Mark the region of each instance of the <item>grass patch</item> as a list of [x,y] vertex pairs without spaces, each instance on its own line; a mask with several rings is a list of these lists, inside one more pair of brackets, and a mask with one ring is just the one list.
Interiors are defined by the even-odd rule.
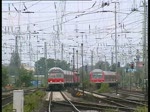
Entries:
[[[24,97],[24,112],[32,112],[34,110],[38,109],[40,107],[42,100],[42,99],[45,95],[45,92],[40,90],[36,91],[35,93],[27,95]],[[2,112],[11,112],[13,108],[13,104],[9,104],[9,105],[2,109]]]
[[10,104],[8,105],[2,109],[2,112],[11,112],[13,108],[13,106],[14,105]]
[[109,88],[109,84],[105,83],[102,83],[100,89],[97,91],[100,93],[106,92],[110,92],[112,90]]
[[144,106],[142,107],[137,107],[135,111],[133,112],[148,112],[148,108]]

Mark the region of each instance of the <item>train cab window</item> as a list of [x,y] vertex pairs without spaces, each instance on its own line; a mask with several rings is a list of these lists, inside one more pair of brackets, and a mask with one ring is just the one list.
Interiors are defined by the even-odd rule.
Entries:
[[54,73],[49,73],[48,77],[51,78],[55,78],[56,74]]
[[102,76],[102,74],[100,73],[94,73],[93,76],[93,78],[101,78]]
[[56,73],[56,77],[62,78],[63,76],[63,74],[61,73]]
[[63,78],[63,73],[51,73],[47,76],[50,78]]

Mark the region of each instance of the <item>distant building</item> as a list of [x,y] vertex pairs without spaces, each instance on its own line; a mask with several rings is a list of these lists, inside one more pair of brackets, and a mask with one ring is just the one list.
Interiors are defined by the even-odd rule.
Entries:
[[144,67],[143,66],[143,62],[136,62],[136,66],[140,68]]
[[9,64],[7,63],[5,63],[1,65],[5,66],[9,66]]
[[26,64],[25,63],[21,65],[27,70],[31,70],[35,72],[35,68],[34,67],[30,67]]

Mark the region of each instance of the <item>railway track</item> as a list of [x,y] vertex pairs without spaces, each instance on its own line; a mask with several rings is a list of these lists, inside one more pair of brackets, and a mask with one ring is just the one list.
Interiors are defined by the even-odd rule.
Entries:
[[129,89],[117,88],[121,91],[127,91],[131,93],[143,94],[143,91],[139,90],[135,90],[135,89],[130,91]]
[[143,104],[143,102],[138,102],[133,100],[133,101],[121,98],[117,97],[114,97],[109,95],[101,94],[95,92],[91,92],[93,93],[87,91],[87,93],[85,90],[85,94],[86,94],[94,96],[97,101],[104,102],[104,103],[116,106],[120,107],[131,108],[131,110],[137,108],[137,106],[143,106],[148,107],[148,105],[147,104]]
[[138,106],[144,106],[148,107],[147,102],[148,101],[140,100],[134,100],[126,99],[118,97],[110,96],[112,95],[108,95],[96,93],[94,93],[102,96],[105,96],[107,100],[108,100],[119,103],[120,104],[127,105],[129,107],[134,108],[132,107],[136,108]]
[[[9,104],[11,104],[13,101],[13,90],[9,91],[9,94],[2,95],[2,108],[3,108]],[[29,89],[27,90],[28,89],[24,90],[24,95],[27,95],[32,93],[36,91],[38,89]]]
[[[41,109],[37,112],[59,112],[64,110],[66,112],[81,112],[87,110],[96,112],[110,110],[110,109],[114,112],[134,112],[136,107],[139,106],[144,106],[148,107],[146,106],[148,105],[140,103],[135,101],[131,101],[119,98],[106,95],[102,94],[98,94],[93,92],[92,93],[87,91],[85,91],[85,96],[87,96],[82,98],[84,99],[82,100],[86,100],[82,102],[77,100],[73,100],[72,98],[67,96],[64,92],[60,91],[61,92],[54,92],[50,91],[52,92],[48,92],[47,99],[41,104],[43,105]],[[9,97],[5,98],[5,102],[3,99],[2,102],[2,107],[6,106],[8,103],[12,103],[13,97],[14,96],[7,96]],[[93,97],[95,102],[87,101],[86,97],[88,96]],[[29,94],[32,92],[34,92],[34,90],[31,90],[24,94]]]
[[49,97],[49,101],[48,112],[53,112],[53,111],[57,112],[58,111],[59,112],[63,110],[64,108],[66,112],[68,111],[69,112],[73,111],[74,112],[80,112],[71,101],[70,102],[67,96],[66,98],[66,95],[64,93],[60,92],[50,92]]
[[9,96],[8,96],[4,98],[2,98],[2,108],[3,108],[9,104],[13,102],[13,96],[11,95]]
[[144,99],[145,96],[142,91],[133,91],[120,89],[118,91],[119,94],[130,96],[133,97],[140,99]]
[[[20,90],[18,89],[10,89],[12,90],[2,91],[2,98],[9,96],[13,94],[13,90]],[[24,92],[33,91],[37,89],[38,88],[32,88],[30,89],[26,88],[22,90],[24,90]],[[40,88],[38,89],[42,89],[44,88]]]
[[[59,112],[63,110],[65,110],[65,112],[81,112],[86,110],[87,112],[87,110],[99,112],[100,111],[104,112],[102,111],[110,110],[110,109],[114,111],[112,112],[132,112],[136,110],[134,108],[130,108],[126,106],[124,106],[118,103],[118,105],[117,106],[111,103],[111,105],[109,104],[104,104],[106,105],[103,104],[87,102],[88,101],[83,102],[79,101],[74,101],[69,98],[62,92],[52,92],[48,93],[49,98],[48,96],[47,100],[49,102],[44,104],[46,104],[43,109],[43,111],[44,110],[48,110],[45,112]],[[44,109],[44,108],[48,108],[46,109]],[[112,102],[114,103],[113,100]],[[41,112],[42,112],[42,110],[40,111]]]

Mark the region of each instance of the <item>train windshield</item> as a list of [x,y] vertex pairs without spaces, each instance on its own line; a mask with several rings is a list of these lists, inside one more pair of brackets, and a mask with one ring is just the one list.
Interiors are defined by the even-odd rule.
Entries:
[[102,77],[102,73],[93,73],[93,78],[101,78]]
[[63,73],[49,73],[49,78],[63,78]]

